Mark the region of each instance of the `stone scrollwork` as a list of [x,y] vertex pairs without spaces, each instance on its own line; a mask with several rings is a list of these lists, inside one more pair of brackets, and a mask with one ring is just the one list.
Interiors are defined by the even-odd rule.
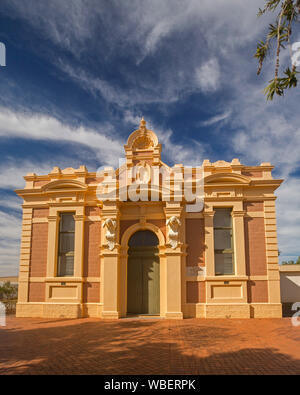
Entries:
[[115,246],[116,242],[116,236],[117,224],[116,220],[110,218],[105,220],[102,226],[104,229],[106,226],[107,230],[105,234],[105,235],[108,245],[109,250],[113,250]]
[[146,135],[143,135],[136,138],[133,144],[133,148],[134,150],[139,149],[148,149],[153,147],[153,142],[150,137]]
[[166,224],[168,227],[169,241],[172,248],[174,249],[177,247],[179,240],[179,229],[181,225],[181,223],[178,217],[174,216],[171,216],[166,222]]
[[135,182],[138,184],[148,184],[151,179],[151,169],[149,165],[144,161],[140,161],[135,168]]

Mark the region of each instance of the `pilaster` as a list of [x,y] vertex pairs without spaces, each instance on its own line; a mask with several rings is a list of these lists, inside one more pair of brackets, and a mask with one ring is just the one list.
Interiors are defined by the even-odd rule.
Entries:
[[50,213],[52,214],[48,216],[48,244],[47,259],[47,277],[55,277],[57,272],[56,268],[57,254],[57,245],[59,225],[59,217],[57,214],[56,210],[51,210],[50,208]]
[[203,213],[204,217],[205,237],[205,255],[206,275],[209,276],[214,276],[215,274],[215,269],[214,246],[214,217],[215,211],[211,210],[210,211],[206,211]]
[[32,224],[33,208],[23,208],[22,230],[21,241],[20,265],[19,272],[18,302],[19,303],[28,302],[28,294],[30,267],[30,262],[32,235]]
[[[172,248],[168,242],[165,249],[166,267],[166,308],[165,317],[171,319],[183,319],[182,306],[182,294],[181,290],[182,284],[182,259],[184,252],[183,250],[184,246],[180,240],[182,239],[182,231],[183,225],[181,222],[178,238],[178,244],[176,248]],[[182,208],[181,204],[178,202],[167,202],[166,204],[165,211],[166,221],[173,216],[175,216],[181,220]]]
[[233,238],[234,250],[235,272],[236,276],[246,276],[246,267],[245,244],[244,220],[246,212],[242,210],[243,211],[232,210],[233,230]]
[[267,277],[268,275],[268,287],[269,303],[281,303],[280,292],[280,278],[278,260],[278,245],[277,238],[276,215],[275,200],[269,200],[264,202],[265,233],[266,247]]
[[119,299],[120,297],[120,257],[119,232],[119,212],[118,203],[113,201],[103,201],[102,216],[103,223],[108,219],[116,220],[117,225],[115,239],[115,244],[113,249],[109,249],[108,243],[105,234],[106,232],[104,227],[102,227],[100,260],[101,258],[101,275],[100,300],[103,305],[102,314],[102,318],[107,319],[116,319],[121,316]]
[[84,212],[84,207],[80,207],[80,208],[76,210],[75,221],[75,242],[74,265],[74,277],[82,277],[83,275],[83,267],[84,245],[84,223],[85,219]]

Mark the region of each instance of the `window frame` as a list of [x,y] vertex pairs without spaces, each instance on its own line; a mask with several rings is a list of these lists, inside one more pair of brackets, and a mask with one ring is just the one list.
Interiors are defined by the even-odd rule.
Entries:
[[[75,220],[76,212],[74,211],[64,211],[58,213],[59,220],[58,223],[58,231],[57,254],[56,253],[57,259],[57,264],[56,277],[74,277],[75,265],[75,228],[76,224]],[[66,256],[66,252],[65,254],[61,254],[60,252],[61,240],[61,235],[64,234],[73,234],[74,242],[74,247],[72,252],[68,252],[69,256],[73,256],[73,273],[71,274],[62,274],[61,271],[60,257],[62,256]],[[73,215],[74,223],[74,230],[70,231],[62,231],[61,229],[62,223],[62,219],[63,215]]]
[[[234,238],[233,219],[232,217],[233,207],[216,207],[215,209],[214,207],[215,215],[218,210],[226,210],[230,211],[231,221],[231,226],[215,226],[215,224],[213,224],[214,239],[214,257],[216,257],[216,254],[220,254],[224,255],[227,254],[231,254],[232,264],[232,272],[230,273],[217,273],[216,270],[216,260],[215,258],[214,271],[216,276],[230,276],[235,275],[235,264],[234,243]],[[231,248],[220,249],[216,249],[215,246],[215,231],[217,230],[222,230],[229,231],[230,233],[231,244]]]

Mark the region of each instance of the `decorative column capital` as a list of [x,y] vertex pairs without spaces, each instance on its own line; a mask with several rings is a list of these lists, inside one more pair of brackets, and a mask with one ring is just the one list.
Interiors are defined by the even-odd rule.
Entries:
[[122,256],[125,256],[125,253],[124,255],[122,253],[124,253],[121,249],[121,247],[119,244],[115,243],[113,249],[107,248],[108,246],[107,244],[103,244],[100,249],[100,257],[119,257],[121,253],[122,254]]
[[233,218],[238,217],[244,217],[246,215],[246,211],[244,210],[233,210],[231,214]]
[[48,218],[48,222],[55,222],[60,220],[60,217],[56,215],[49,215]]
[[206,218],[213,218],[215,214],[215,211],[213,210],[209,211],[205,211],[203,212],[203,216]]
[[75,215],[74,217],[75,221],[84,221],[85,219],[85,215]]
[[181,216],[183,208],[181,204],[181,202],[166,202],[166,207],[164,208],[164,212],[167,219],[168,219],[172,216]]
[[172,248],[170,243],[169,246],[167,243],[166,247],[165,251],[164,249],[163,255],[167,257],[170,256],[184,256],[187,254],[183,251],[182,250],[182,243],[178,243],[177,247],[176,248]]

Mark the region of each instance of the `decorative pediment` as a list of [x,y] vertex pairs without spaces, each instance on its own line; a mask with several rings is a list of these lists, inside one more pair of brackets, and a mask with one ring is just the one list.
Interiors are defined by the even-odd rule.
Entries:
[[64,190],[74,190],[83,191],[87,189],[86,185],[83,183],[79,181],[75,180],[58,180],[48,183],[42,187],[42,191],[47,192],[56,192]]
[[208,184],[221,184],[219,183],[226,184],[243,184],[247,185],[252,181],[249,177],[234,173],[218,173],[211,175],[207,176],[204,180],[205,185]]
[[213,166],[218,167],[231,167],[231,163],[223,160],[219,160],[215,162],[214,161]]

